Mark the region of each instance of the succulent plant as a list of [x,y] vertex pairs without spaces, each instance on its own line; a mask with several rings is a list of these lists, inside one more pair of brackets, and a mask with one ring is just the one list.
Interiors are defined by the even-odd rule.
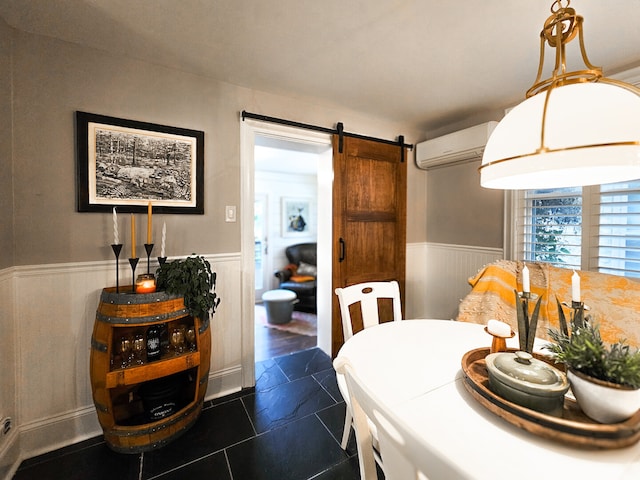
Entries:
[[[566,367],[597,379],[630,387],[635,389],[640,388],[640,350],[631,348],[624,340],[620,340],[614,344],[608,345],[602,340],[598,325],[590,322],[589,317],[585,318],[582,311],[577,311],[571,322],[571,330],[567,326],[564,313],[560,313],[560,330],[549,329],[549,335],[555,343],[547,344],[544,348],[552,352],[557,363],[564,363]],[[559,312],[562,306],[558,304]]]

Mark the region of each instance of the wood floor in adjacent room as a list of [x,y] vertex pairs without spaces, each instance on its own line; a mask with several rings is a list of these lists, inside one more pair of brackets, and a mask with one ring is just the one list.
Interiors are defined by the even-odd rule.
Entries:
[[[256,320],[255,331],[255,361],[257,362],[299,351],[308,349],[317,346],[317,336],[299,335],[266,327]],[[258,304],[255,310],[264,309],[264,306]],[[256,318],[260,318],[260,314],[256,311]]]

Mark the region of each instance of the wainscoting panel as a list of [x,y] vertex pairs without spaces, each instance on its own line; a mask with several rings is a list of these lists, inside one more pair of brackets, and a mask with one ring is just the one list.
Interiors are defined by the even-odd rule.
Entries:
[[14,268],[0,269],[0,325],[3,331],[0,340],[0,419],[8,417],[12,419],[13,427],[8,434],[0,434],[0,478],[10,478],[19,457],[19,438],[17,425],[16,383],[16,365],[15,361],[17,341],[17,333],[14,315]]
[[[89,373],[90,341],[101,289],[115,284],[113,262],[84,262],[75,264],[63,264],[16,267],[13,272],[15,291],[9,305],[13,305],[14,321],[9,323],[8,329],[15,328],[16,349],[13,353],[18,404],[15,426],[20,432],[20,450],[22,459],[28,458],[101,433],[93,405]],[[207,398],[217,397],[241,388],[241,359],[240,254],[205,255],[217,273],[217,291],[222,301],[211,322],[212,348],[210,376]],[[130,269],[122,262],[120,285],[131,284]],[[4,386],[8,380],[0,376]],[[157,264],[150,267],[154,272]]]
[[474,275],[485,265],[499,259],[503,258],[503,249],[494,248],[428,243],[426,251],[426,274],[425,285],[426,309],[425,318],[455,319],[457,315],[459,302],[469,293],[470,289],[468,278]]

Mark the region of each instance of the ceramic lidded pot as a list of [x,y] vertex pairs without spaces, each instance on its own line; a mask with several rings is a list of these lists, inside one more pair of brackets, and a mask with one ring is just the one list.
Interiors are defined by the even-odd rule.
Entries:
[[515,352],[503,352],[489,354],[485,359],[489,377],[489,385],[491,390],[498,395],[514,403],[543,413],[558,414],[563,410],[564,396],[569,388],[569,383],[565,374],[547,363],[532,357],[530,353],[522,351]]

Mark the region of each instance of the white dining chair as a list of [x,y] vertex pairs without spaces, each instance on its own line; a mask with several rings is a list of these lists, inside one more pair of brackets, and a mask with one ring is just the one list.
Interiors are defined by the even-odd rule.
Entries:
[[[345,377],[350,395],[353,414],[353,421],[356,433],[361,480],[378,480],[374,457],[373,438],[371,431],[371,423],[376,427],[379,443],[378,451],[384,463],[384,474],[386,480],[427,480],[427,470],[431,473],[433,456],[422,442],[420,438],[412,428],[399,418],[383,404],[377,398],[360,379],[348,360],[339,357],[334,360],[335,370]],[[435,478],[447,478],[440,477],[436,467]]]
[[391,299],[393,308],[393,318],[396,322],[402,319],[400,291],[398,282],[394,280],[385,282],[367,282],[334,289],[339,301],[343,328],[344,342],[353,337],[353,324],[349,306],[359,303],[362,315],[363,327],[366,328],[380,323],[378,299]]
[[[378,299],[392,299],[393,320],[398,321],[402,320],[401,302],[399,285],[397,281],[388,281],[386,282],[367,282],[334,289],[339,301],[343,330],[344,342],[353,337],[353,323],[349,307],[359,302],[364,329],[380,323]],[[345,420],[341,442],[341,448],[346,449],[350,434],[353,416],[351,411],[348,390],[343,376],[338,375],[337,380],[339,389],[345,401],[346,407]],[[377,441],[374,431],[374,443]],[[383,467],[378,457],[378,463]]]

